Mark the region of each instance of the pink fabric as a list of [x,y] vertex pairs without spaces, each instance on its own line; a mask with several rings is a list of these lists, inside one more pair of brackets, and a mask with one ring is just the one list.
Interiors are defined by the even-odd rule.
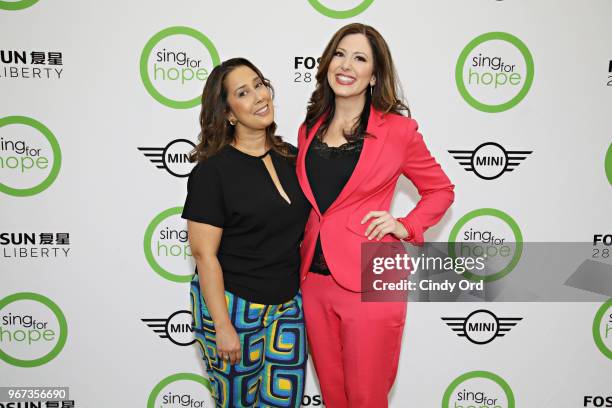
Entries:
[[[302,190],[313,207],[307,223],[301,249],[302,263],[299,276],[304,280],[311,262],[317,238],[319,234],[326,261],[336,281],[345,288],[356,292],[360,291],[360,263],[361,243],[368,242],[365,232],[368,224],[360,224],[361,219],[370,211],[389,210],[398,179],[403,173],[416,187],[422,198],[407,216],[397,219],[408,229],[410,242],[419,245],[424,241],[423,232],[439,221],[454,199],[454,186],[429,152],[418,129],[417,121],[395,114],[384,114],[371,108],[367,132],[371,136],[366,137],[359,161],[351,177],[340,194],[323,216],[318,209],[306,175],[305,158],[309,146],[323,118],[312,128],[307,138],[305,126],[300,127],[298,138],[299,151],[296,166],[297,174]],[[381,242],[398,242],[395,237],[388,233]]]
[[382,408],[388,406],[388,395],[396,376],[406,311],[406,302],[361,302],[361,294],[346,290],[336,283],[333,277],[310,273],[302,285],[303,305],[309,346],[319,381],[324,402],[327,408]]
[[[418,245],[423,244],[425,231],[439,220],[454,200],[453,185],[429,152],[414,120],[394,114],[383,114],[371,108],[366,137],[359,161],[351,177],[338,197],[323,215],[318,208],[306,175],[305,158],[309,145],[323,118],[310,131],[307,138],[304,124],[300,129],[298,137],[299,150],[296,168],[301,187],[313,207],[307,223],[301,248],[302,262],[300,272],[307,332],[312,355],[326,406],[330,408],[372,408],[387,407],[387,397],[396,376],[401,339],[405,320],[406,302],[361,302],[361,244],[368,241],[365,233],[368,223],[362,225],[360,221],[370,211],[389,210],[398,179],[402,174],[412,180],[422,198],[409,214],[399,219],[409,233],[409,241]],[[333,276],[322,276],[308,271],[319,233],[326,262]],[[398,242],[394,236],[386,235],[381,242]]]

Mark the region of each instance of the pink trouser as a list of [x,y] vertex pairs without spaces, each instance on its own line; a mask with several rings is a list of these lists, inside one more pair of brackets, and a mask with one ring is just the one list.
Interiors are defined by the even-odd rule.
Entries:
[[326,408],[379,408],[388,407],[388,394],[396,377],[406,312],[406,302],[362,302],[360,293],[347,290],[342,287],[331,277],[310,272],[302,283],[303,307],[305,314],[307,336],[313,360],[319,381]]

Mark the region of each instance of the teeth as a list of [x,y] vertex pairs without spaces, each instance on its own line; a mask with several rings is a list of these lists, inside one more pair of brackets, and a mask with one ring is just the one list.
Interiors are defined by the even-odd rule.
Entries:
[[259,115],[267,112],[268,111],[268,107],[267,105],[263,107],[262,108],[255,112],[255,114]]
[[342,75],[337,75],[337,79],[341,82],[349,83],[350,82],[354,82],[355,79],[354,78]]

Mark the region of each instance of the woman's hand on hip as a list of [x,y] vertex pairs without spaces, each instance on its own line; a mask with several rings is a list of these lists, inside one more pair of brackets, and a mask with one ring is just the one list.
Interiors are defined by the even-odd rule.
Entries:
[[241,347],[238,334],[232,324],[228,323],[229,324],[218,327],[215,327],[216,333],[216,344],[218,357],[231,364],[240,363],[241,359]]
[[371,211],[361,220],[361,224],[366,224],[370,219],[371,221],[366,229],[365,234],[368,238],[370,240],[374,239],[379,240],[387,234],[392,234],[397,238],[401,240],[407,238],[409,234],[404,226],[387,211]]

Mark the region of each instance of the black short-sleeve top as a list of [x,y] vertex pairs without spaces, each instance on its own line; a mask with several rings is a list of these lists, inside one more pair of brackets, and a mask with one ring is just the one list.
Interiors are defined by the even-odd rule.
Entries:
[[[224,228],[217,256],[221,266],[226,290],[251,302],[266,304],[281,304],[293,298],[299,289],[299,269],[300,261],[299,248],[310,207],[298,184],[294,161],[272,150],[268,151],[279,180],[290,200],[291,205],[281,196],[262,160],[266,156],[257,157],[246,154],[229,145],[213,156],[197,164],[189,176],[187,188],[188,192],[182,215],[186,219]],[[295,153],[296,149],[291,145],[291,150]]]

